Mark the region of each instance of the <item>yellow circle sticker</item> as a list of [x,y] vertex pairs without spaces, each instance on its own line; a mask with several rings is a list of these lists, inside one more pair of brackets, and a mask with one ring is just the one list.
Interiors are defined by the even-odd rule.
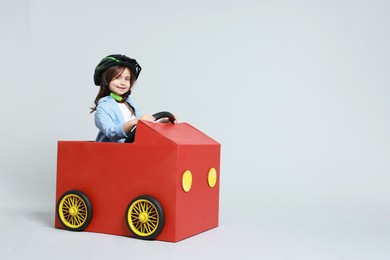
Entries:
[[208,176],[208,183],[211,188],[212,188],[216,185],[217,179],[217,173],[215,168],[211,168],[209,171]]
[[192,183],[192,175],[191,171],[187,170],[186,170],[183,175],[182,178],[182,187],[185,192],[187,192],[191,189]]

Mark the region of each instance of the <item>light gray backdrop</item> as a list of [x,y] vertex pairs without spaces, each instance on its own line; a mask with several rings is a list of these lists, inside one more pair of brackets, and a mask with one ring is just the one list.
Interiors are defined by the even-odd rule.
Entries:
[[[126,1],[93,1],[5,0],[0,3],[1,140],[0,175],[0,255],[8,259],[106,259],[126,259],[134,257],[169,259],[304,259],[389,259],[390,223],[389,159],[390,155],[389,120],[390,72],[390,2],[385,0],[277,1],[262,0]],[[105,55],[121,52],[137,59],[144,68],[132,96],[145,114],[167,109],[177,114],[180,120],[188,122],[222,143],[220,227],[176,244],[143,241],[106,235],[65,232],[53,228],[55,200],[56,140],[93,140],[97,131],[89,111],[97,92],[92,80],[94,67]]]

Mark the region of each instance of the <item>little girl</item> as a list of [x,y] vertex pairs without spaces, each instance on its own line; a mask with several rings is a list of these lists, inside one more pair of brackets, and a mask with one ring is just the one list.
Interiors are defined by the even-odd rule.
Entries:
[[131,90],[141,71],[141,67],[136,60],[120,54],[114,54],[106,57],[99,63],[95,69],[94,76],[94,84],[101,87],[94,102],[95,106],[91,108],[91,113],[95,112],[95,124],[99,130],[96,140],[98,142],[124,142],[129,132],[137,123],[139,119],[155,122],[155,118],[151,115],[140,115],[138,110],[130,98]]

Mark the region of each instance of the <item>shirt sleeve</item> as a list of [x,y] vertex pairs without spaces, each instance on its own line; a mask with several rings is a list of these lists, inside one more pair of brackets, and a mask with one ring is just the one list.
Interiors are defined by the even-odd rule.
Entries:
[[98,106],[96,111],[95,114],[95,124],[98,129],[108,138],[113,141],[119,141],[119,140],[127,137],[126,133],[124,131],[123,126],[123,122],[122,122],[116,118],[112,111],[109,110],[109,109],[104,106]]

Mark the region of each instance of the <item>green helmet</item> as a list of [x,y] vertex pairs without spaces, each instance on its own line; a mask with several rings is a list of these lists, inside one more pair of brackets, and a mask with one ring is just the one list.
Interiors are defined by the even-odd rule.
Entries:
[[94,82],[96,86],[99,86],[101,82],[100,81],[101,74],[107,69],[110,67],[115,66],[121,66],[128,67],[133,73],[133,74],[137,80],[142,68],[135,59],[130,58],[124,55],[118,54],[114,54],[106,57],[102,59],[100,63],[96,66],[94,74]]

